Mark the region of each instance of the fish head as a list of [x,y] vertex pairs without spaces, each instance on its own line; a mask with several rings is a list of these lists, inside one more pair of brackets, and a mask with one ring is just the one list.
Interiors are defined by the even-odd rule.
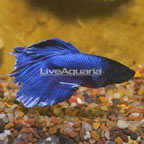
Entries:
[[134,76],[135,72],[135,71],[124,65],[116,61],[110,59],[106,59],[104,63],[104,65],[106,65],[104,70],[103,75],[105,78],[106,83],[114,83],[119,84],[129,80],[130,79]]
[[130,79],[134,76],[135,72],[135,71],[124,65],[116,61],[106,58],[102,58],[101,64],[100,68],[102,71],[101,75],[93,75],[92,79],[94,80],[95,87],[97,88],[106,86],[112,84],[119,84],[129,80]]
[[114,83],[118,83],[116,84],[122,83],[129,80],[130,79],[135,75],[135,71],[124,65],[118,62],[112,60],[112,61],[109,62],[109,70],[105,72],[108,74],[106,74],[109,79],[112,79],[110,80]]

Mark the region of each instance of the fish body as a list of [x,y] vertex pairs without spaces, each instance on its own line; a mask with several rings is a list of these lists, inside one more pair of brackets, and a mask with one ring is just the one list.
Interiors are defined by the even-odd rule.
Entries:
[[67,99],[71,97],[80,86],[85,86],[93,88],[99,88],[110,84],[117,83],[121,83],[128,80],[133,77],[135,72],[126,66],[120,63],[110,59],[104,57],[93,55],[86,54],[82,53],[76,48],[71,44],[56,38],[57,39],[52,39],[39,42],[31,45],[25,48],[19,47],[15,48],[13,53],[16,59],[16,65],[14,66],[15,70],[10,74],[11,77],[15,77],[15,83],[18,83],[19,90],[17,94],[16,99],[21,102],[27,107],[41,106],[40,107],[52,105],[58,103]]

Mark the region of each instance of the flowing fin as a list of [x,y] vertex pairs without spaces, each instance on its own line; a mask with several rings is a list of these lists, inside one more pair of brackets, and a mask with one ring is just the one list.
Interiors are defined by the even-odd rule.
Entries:
[[26,48],[19,47],[15,48],[13,53],[11,54],[14,54],[16,59],[16,63],[14,67],[15,69],[12,73],[8,74],[12,77],[15,77],[15,83],[18,83],[18,88],[20,89],[17,94],[16,99],[21,102],[27,107],[40,106],[46,106],[55,104],[67,99],[77,90],[82,83],[81,81],[69,76],[70,77],[62,76],[41,76],[40,71],[41,67],[42,69],[51,68],[49,64],[49,58],[55,56],[59,55],[63,55],[70,52],[75,53],[79,52],[76,48],[69,43],[65,43],[65,42],[58,39],[51,39],[34,44]]
[[16,69],[20,68],[26,65],[35,63],[41,60],[46,59],[53,56],[65,54],[70,52],[73,53],[78,53],[79,51],[71,44],[63,41],[57,38],[53,39],[47,40],[45,40],[31,45],[26,48],[18,47],[17,46],[11,54],[15,55],[16,61],[16,65],[13,67]]
[[27,47],[28,48],[33,48],[31,47],[39,48],[43,48],[54,47],[52,48],[58,50],[59,48],[60,52],[62,50],[66,50],[77,53],[78,51],[79,53],[78,49],[74,47],[71,43],[65,42],[57,38],[53,38],[55,39],[46,40],[35,43]]
[[73,78],[74,77],[69,77],[55,76],[57,77],[49,76],[51,77],[44,76],[40,76],[36,75],[36,77],[31,79],[30,79],[23,84],[23,88],[17,93],[17,100],[23,103],[24,105],[25,106],[29,108],[35,106],[39,106],[41,107],[46,106],[53,105],[60,102],[65,100],[72,96],[75,92],[80,86],[81,85],[81,81],[78,80]]

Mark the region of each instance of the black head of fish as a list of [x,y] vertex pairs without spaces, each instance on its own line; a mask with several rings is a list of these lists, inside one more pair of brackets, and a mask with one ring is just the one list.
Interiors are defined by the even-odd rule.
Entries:
[[115,61],[113,61],[109,63],[110,69],[109,73],[111,73],[110,76],[113,83],[119,83],[117,84],[127,81],[133,77],[135,73],[135,71],[124,65]]
[[133,77],[135,73],[135,71],[124,65],[118,62],[112,60],[108,60],[107,62],[107,66],[108,66],[106,70],[105,69],[104,74],[105,80],[111,83],[117,83],[117,84],[127,81]]
[[92,77],[93,81],[94,84],[96,88],[102,87],[105,86],[112,84],[117,84],[127,81],[133,77],[135,73],[135,71],[124,65],[120,63],[110,59],[104,58],[102,58],[101,65],[102,74],[98,76],[99,75],[95,75]]

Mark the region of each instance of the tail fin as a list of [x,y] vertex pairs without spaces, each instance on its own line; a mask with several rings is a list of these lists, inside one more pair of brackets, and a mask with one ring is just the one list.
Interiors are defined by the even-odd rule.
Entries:
[[12,77],[15,77],[15,83],[18,83],[18,88],[20,88],[19,92],[17,94],[16,99],[21,102],[27,107],[40,106],[45,106],[55,104],[64,100],[68,98],[76,91],[75,87],[79,87],[81,85],[81,81],[77,80],[76,78],[57,76],[41,76],[40,73],[40,69],[43,68],[43,69],[50,68],[49,63],[49,58],[53,56],[65,54],[69,52],[74,53],[80,52],[75,48],[75,47],[70,44],[58,39],[51,39],[34,44],[26,48],[19,47],[15,48],[13,53],[11,54],[14,54],[16,59],[16,63],[14,67],[15,69],[12,73],[8,74]]

